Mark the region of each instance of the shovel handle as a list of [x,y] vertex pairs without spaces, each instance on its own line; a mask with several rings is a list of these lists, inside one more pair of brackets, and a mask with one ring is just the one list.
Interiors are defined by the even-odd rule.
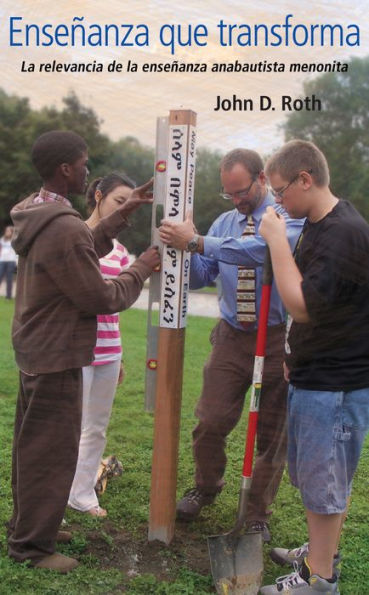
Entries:
[[273,271],[270,251],[268,246],[266,246],[266,250],[264,259],[262,275],[262,284],[263,286],[268,285],[266,286],[271,286],[273,281]]
[[264,361],[266,345],[267,327],[270,304],[273,273],[270,252],[268,247],[266,247],[262,278],[262,291],[257,334],[252,386],[247,428],[247,432],[242,477],[251,479],[253,458],[257,428],[259,405],[262,383],[262,378],[264,366]]

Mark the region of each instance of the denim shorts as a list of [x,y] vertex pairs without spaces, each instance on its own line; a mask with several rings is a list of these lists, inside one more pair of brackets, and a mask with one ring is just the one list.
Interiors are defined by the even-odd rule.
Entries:
[[327,514],[340,513],[345,510],[348,496],[350,495],[352,480],[357,467],[363,443],[369,428],[369,388],[345,392],[316,391],[296,388],[290,384],[288,398],[288,461],[290,478],[293,485],[299,488],[305,508],[318,514]]

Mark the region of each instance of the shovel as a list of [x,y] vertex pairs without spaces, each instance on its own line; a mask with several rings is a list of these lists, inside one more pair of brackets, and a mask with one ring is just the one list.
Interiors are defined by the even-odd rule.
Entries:
[[253,374],[253,378],[242,475],[236,523],[232,530],[224,535],[212,536],[208,537],[208,545],[213,579],[218,593],[224,595],[232,594],[247,595],[256,595],[262,582],[263,565],[262,537],[260,532],[254,532],[244,533],[245,522],[252,477],[252,468],[263,372],[268,318],[273,274],[269,249],[267,247],[263,266],[262,291]]

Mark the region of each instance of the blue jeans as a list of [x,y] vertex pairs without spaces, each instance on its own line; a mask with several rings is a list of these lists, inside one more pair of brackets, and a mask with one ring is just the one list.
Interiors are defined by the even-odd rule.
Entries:
[[293,485],[299,488],[305,508],[318,514],[330,514],[344,512],[351,489],[352,480],[358,463],[363,443],[369,428],[369,388],[345,392],[315,391],[296,388],[290,384],[288,398],[288,461],[290,478]]
[[0,286],[4,278],[6,278],[6,297],[11,300],[12,294],[12,289],[14,273],[16,268],[16,263],[12,261],[0,261]]

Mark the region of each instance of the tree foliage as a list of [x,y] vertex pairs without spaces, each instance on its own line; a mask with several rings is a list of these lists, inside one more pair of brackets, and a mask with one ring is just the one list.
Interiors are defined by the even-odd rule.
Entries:
[[355,58],[350,61],[348,71],[344,73],[327,73],[304,84],[304,92],[306,96],[314,94],[322,100],[322,110],[311,112],[307,111],[295,112],[290,115],[284,128],[286,139],[301,138],[316,143],[326,156],[329,164],[331,175],[331,187],[334,194],[352,201],[365,218],[369,219],[369,202],[368,198],[369,174],[369,56],[361,59]]
[[[0,89],[0,170],[2,182],[0,189],[0,231],[9,221],[9,212],[14,204],[39,188],[41,181],[31,162],[30,155],[33,142],[41,134],[50,130],[73,130],[85,139],[89,148],[90,180],[113,171],[124,171],[139,185],[146,181],[153,175],[155,156],[154,149],[142,146],[134,137],[127,136],[115,143],[101,132],[101,123],[94,111],[82,105],[77,96],[73,92],[63,99],[63,107],[59,110],[54,107],[47,107],[37,110],[31,108],[28,99],[9,95]],[[195,204],[195,221],[200,232],[205,233],[218,214],[231,206],[219,197],[219,166],[220,154],[206,149],[199,149],[196,163]],[[123,232],[121,239],[131,252],[138,254],[149,245],[151,232],[151,207],[143,206],[131,219],[132,226]],[[84,217],[86,215],[83,197],[73,197],[74,204]]]
[[[93,110],[84,107],[73,93],[69,95],[63,100],[64,106],[59,112],[55,107],[46,107],[38,111],[32,110],[27,99],[8,95],[0,89],[0,167],[2,182],[0,189],[0,217],[3,224],[7,222],[10,209],[15,203],[40,187],[41,181],[38,174],[32,165],[30,157],[32,144],[37,137],[43,133],[52,130],[72,130],[85,138],[91,153],[92,170],[97,171],[102,167],[108,155],[111,142],[108,138],[100,132],[100,123]],[[76,203],[78,208],[84,214],[84,203],[82,199]]]
[[211,151],[208,149],[201,148],[197,151],[196,168],[195,199],[194,200],[194,218],[198,231],[202,234],[206,234],[211,224],[221,212],[233,208],[233,204],[223,199],[219,196],[220,191],[219,166],[220,160],[222,155],[216,151]]
[[[0,231],[9,221],[9,210],[17,202],[40,187],[40,180],[31,163],[30,154],[32,143],[41,133],[55,129],[73,130],[85,138],[89,147],[90,179],[114,171],[124,171],[139,184],[151,178],[154,168],[154,149],[142,146],[134,137],[122,135],[121,141],[114,142],[101,132],[101,122],[93,110],[82,105],[77,96],[72,93],[63,98],[63,108],[47,107],[37,110],[31,108],[28,99],[7,94],[0,88],[0,171],[1,175],[0,198]],[[369,181],[369,57],[351,59],[347,73],[327,73],[304,84],[304,95],[314,94],[322,100],[322,111],[305,111],[291,113],[284,127],[286,139],[303,138],[315,142],[326,155],[330,167],[332,191],[337,195],[351,200],[365,217],[369,218],[369,202],[366,197]],[[194,219],[199,232],[204,234],[218,215],[232,206],[220,198],[219,165],[221,153],[204,148],[197,151]],[[122,239],[130,251],[139,254],[150,242],[151,212],[150,206],[145,206],[132,217],[132,227],[124,232]],[[79,211],[85,216],[84,197],[75,197],[74,201]]]

